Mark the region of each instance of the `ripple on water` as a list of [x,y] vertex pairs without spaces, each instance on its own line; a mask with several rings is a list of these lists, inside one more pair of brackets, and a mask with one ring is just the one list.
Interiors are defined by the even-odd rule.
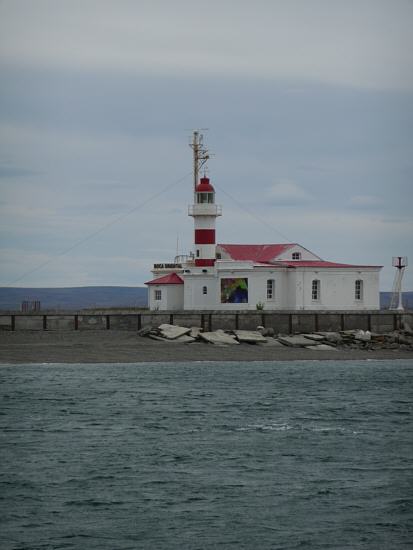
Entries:
[[0,368],[1,405],[0,546],[9,549],[80,549],[147,548],[166,549],[197,548],[335,548],[368,549],[410,549],[412,509],[412,410],[413,366],[407,362],[312,362],[288,363],[220,363],[113,365],[64,365],[5,367]]

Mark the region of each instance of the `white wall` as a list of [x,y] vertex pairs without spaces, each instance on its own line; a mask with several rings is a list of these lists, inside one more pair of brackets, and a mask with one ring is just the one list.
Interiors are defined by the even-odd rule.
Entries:
[[[334,268],[316,270],[302,269],[296,268],[296,302],[295,309],[299,309],[322,310],[326,309],[337,310],[358,310],[379,309],[379,270],[364,270],[347,268],[343,269],[332,269]],[[320,299],[316,301],[312,300],[312,281],[316,279],[320,280]],[[358,279],[363,281],[363,295],[362,300],[355,300],[355,281]]]
[[[169,284],[167,285],[149,285],[149,306],[150,310],[182,310],[184,307],[184,284]],[[161,300],[155,300],[155,290],[161,290]]]
[[[332,268],[315,270],[308,268],[252,268],[212,271],[208,273],[184,274],[185,285],[151,285],[149,291],[150,309],[169,310],[230,310],[248,309],[255,310],[258,303],[262,301],[265,310],[289,309],[302,310],[360,310],[379,309],[379,270],[373,268],[364,270],[349,268]],[[248,278],[248,304],[221,304],[221,278]],[[267,300],[266,292],[268,279],[275,279],[275,300]],[[315,278],[320,280],[320,300],[312,301],[312,282]],[[363,300],[355,300],[355,281],[358,279],[363,281]],[[153,300],[156,288],[162,290],[162,299],[158,301]],[[203,286],[207,286],[207,295],[203,294]]]
[[[241,270],[219,270],[218,275],[185,275],[185,309],[237,310],[242,309],[256,309],[256,303],[263,302],[266,310],[286,308],[286,296],[287,274],[285,268],[259,271],[251,269]],[[248,278],[248,304],[231,304],[221,303],[221,278]],[[268,279],[275,279],[275,300],[267,300],[266,292]],[[203,286],[207,286],[208,294],[204,295],[202,290]]]
[[[204,310],[213,309],[218,309],[217,304],[217,279],[215,275],[200,274],[196,275],[185,275],[185,284],[184,297],[185,309],[206,309]],[[203,294],[203,287],[207,286],[207,295]]]

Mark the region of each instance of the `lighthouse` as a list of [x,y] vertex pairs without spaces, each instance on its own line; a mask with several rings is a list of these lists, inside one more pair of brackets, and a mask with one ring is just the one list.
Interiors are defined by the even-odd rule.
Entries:
[[194,218],[194,248],[195,266],[201,267],[214,266],[216,257],[216,218],[221,215],[221,208],[215,204],[215,191],[208,177],[203,176],[195,188],[195,197],[194,204],[189,207],[189,215]]
[[193,149],[194,163],[194,204],[189,206],[188,214],[194,218],[194,255],[196,267],[214,267],[216,256],[216,218],[222,214],[222,208],[215,204],[215,190],[206,174],[198,180],[200,168],[205,165],[209,157],[208,151],[203,147],[203,136],[199,132],[195,131],[193,135],[193,140],[190,147]]
[[154,264],[152,271],[154,278],[146,283],[148,287],[149,309],[155,311],[185,311],[202,312],[219,310],[233,312],[266,308],[267,323],[271,323],[271,312],[298,310],[320,311],[355,310],[364,311],[379,309],[379,274],[381,266],[347,264],[327,261],[297,243],[247,244],[223,244],[216,241],[216,218],[222,214],[221,206],[215,204],[215,189],[208,176],[206,165],[209,158],[208,150],[203,146],[203,135],[198,131],[194,131],[190,146],[193,150],[193,203],[188,206],[188,215],[194,218],[193,248],[188,254],[176,256],[173,262]]

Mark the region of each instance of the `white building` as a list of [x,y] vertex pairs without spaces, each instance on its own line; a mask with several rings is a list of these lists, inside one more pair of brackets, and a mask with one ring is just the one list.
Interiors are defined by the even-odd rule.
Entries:
[[[154,279],[146,283],[149,288],[149,306],[151,310],[238,310],[243,309],[288,310],[379,310],[379,277],[381,266],[351,265],[325,261],[315,254],[296,243],[248,245],[236,244],[216,244],[215,231],[216,218],[222,214],[221,207],[215,204],[215,191],[208,178],[203,176],[195,187],[194,204],[189,207],[189,215],[194,218],[194,251],[189,256],[176,258],[174,263],[155,264],[153,270]],[[195,166],[198,161],[195,154]]]

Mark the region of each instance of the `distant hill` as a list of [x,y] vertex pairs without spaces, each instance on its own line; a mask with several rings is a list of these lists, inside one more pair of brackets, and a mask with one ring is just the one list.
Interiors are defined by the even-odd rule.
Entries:
[[89,287],[47,288],[16,288],[0,287],[0,310],[20,310],[22,302],[26,300],[31,301],[40,301],[42,309],[76,310],[80,309],[102,307],[147,307],[147,289],[142,287],[93,286]]
[[[403,301],[403,305],[405,309],[413,309],[413,292],[403,292],[402,301]],[[392,292],[381,292],[380,295],[380,303],[381,309],[388,309],[389,307]]]
[[[76,310],[89,308],[110,307],[146,307],[148,302],[147,289],[143,287],[93,286],[89,287],[47,288],[16,288],[0,287],[0,310],[20,310],[22,301],[40,301],[42,309]],[[403,298],[404,308],[413,309],[413,292],[403,292]],[[380,292],[381,309],[385,309],[389,307],[391,292]]]

